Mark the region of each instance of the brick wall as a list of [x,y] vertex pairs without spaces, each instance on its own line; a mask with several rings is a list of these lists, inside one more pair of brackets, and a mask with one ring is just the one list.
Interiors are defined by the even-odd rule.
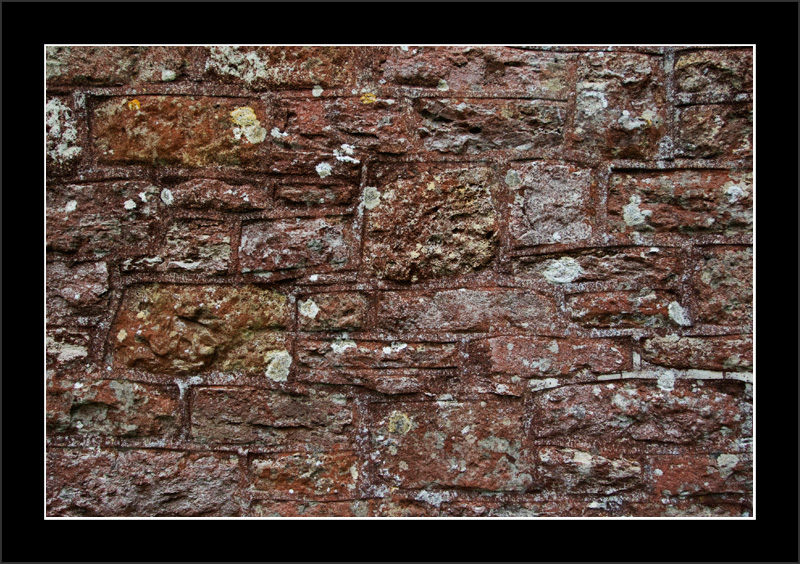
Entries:
[[339,47],[49,47],[46,54],[47,196],[47,515],[67,516],[752,516],[753,225],[752,49],[739,47]]

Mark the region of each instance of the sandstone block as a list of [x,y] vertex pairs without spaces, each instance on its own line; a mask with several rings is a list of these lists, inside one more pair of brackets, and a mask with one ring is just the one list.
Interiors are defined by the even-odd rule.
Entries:
[[89,262],[72,265],[68,263],[53,262],[46,264],[46,302],[47,324],[63,324],[92,325],[105,314],[109,298],[109,277],[107,264],[103,262]]
[[548,492],[567,491],[573,493],[586,493],[611,495],[628,490],[635,489],[640,486],[643,470],[641,463],[637,460],[623,457],[615,458],[608,458],[601,455],[574,449],[547,446],[538,449],[537,455],[539,460],[537,475],[538,480]]
[[694,284],[695,294],[698,305],[697,320],[707,323],[719,325],[751,325],[753,321],[753,252],[751,247],[713,246],[703,248],[702,254],[695,268]]
[[70,172],[79,158],[83,150],[79,143],[77,118],[69,102],[65,99],[53,97],[46,104],[46,164],[48,173],[53,174]]
[[258,187],[247,184],[230,184],[220,180],[204,178],[197,178],[185,181],[167,190],[162,199],[177,207],[196,209],[211,209],[224,211],[241,212],[253,211],[266,209],[270,207],[267,187]]
[[667,497],[676,496],[709,496],[717,494],[751,493],[753,486],[753,472],[752,457],[745,453],[712,453],[710,454],[695,454],[656,456],[648,461],[653,470],[646,476],[648,484],[659,495]]
[[369,302],[365,294],[353,292],[337,292],[335,293],[322,293],[308,295],[298,300],[298,323],[301,330],[308,331],[319,331],[344,329],[349,330],[361,329],[365,322]]
[[753,84],[753,49],[707,50],[688,51],[677,54],[674,67],[678,92],[714,95],[715,96],[729,96],[741,93],[747,93],[752,94]]
[[354,452],[344,451],[340,452],[320,453],[307,452],[271,454],[258,456],[251,462],[252,480],[252,487],[256,490],[265,492],[272,499],[310,499],[315,500],[350,499],[354,494],[359,474],[358,458]]
[[679,302],[676,293],[659,290],[644,290],[640,291],[592,292],[572,295],[567,298],[567,305],[571,312],[571,320],[585,327],[643,327],[688,326],[692,323],[687,311]]
[[663,337],[655,337],[644,340],[642,346],[642,358],[650,363],[658,365],[684,369],[700,369],[720,371],[752,371],[753,355],[753,336],[744,335],[689,337],[673,335],[668,335]]
[[676,156],[690,158],[726,158],[739,159],[752,157],[753,135],[753,111],[752,104],[714,104],[679,107],[676,121],[677,133]]

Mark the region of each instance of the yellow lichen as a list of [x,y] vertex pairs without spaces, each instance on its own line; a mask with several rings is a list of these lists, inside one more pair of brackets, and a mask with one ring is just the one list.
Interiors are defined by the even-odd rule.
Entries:
[[230,112],[231,119],[233,123],[240,127],[245,127],[255,125],[259,122],[254,111],[251,107],[239,107]]
[[372,93],[364,93],[360,98],[362,104],[368,104],[373,103],[377,101],[377,97]]
[[139,103],[138,99],[133,99],[127,103],[129,109],[132,110],[139,110],[141,106],[140,101]]
[[404,413],[396,411],[390,415],[387,428],[390,433],[397,434],[406,434],[411,429],[412,423],[410,418]]

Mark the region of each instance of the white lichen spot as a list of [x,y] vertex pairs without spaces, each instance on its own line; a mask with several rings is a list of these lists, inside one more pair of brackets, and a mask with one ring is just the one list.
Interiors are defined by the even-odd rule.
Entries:
[[554,354],[559,352],[559,346],[557,341],[553,340],[550,345],[549,344],[548,350]]
[[315,85],[312,90],[312,94],[314,97],[318,97],[322,94],[324,90],[323,89],[320,85]]
[[691,321],[685,309],[678,303],[678,302],[674,301],[669,304],[668,308],[669,316],[674,322],[681,326],[691,326]]
[[285,350],[280,350],[276,351],[269,351],[265,356],[265,362],[267,363],[266,376],[272,380],[278,382],[283,382],[288,379],[289,369],[292,362],[292,356]]
[[675,373],[672,371],[665,371],[658,376],[657,383],[658,387],[662,390],[667,391],[671,391],[674,389],[675,379]]
[[309,281],[314,282],[318,280],[319,279],[319,275],[315,274],[309,276]]
[[67,213],[74,211],[77,207],[77,201],[75,200],[71,200],[64,206],[64,211]]
[[314,319],[320,311],[318,305],[311,299],[307,299],[309,300],[299,302],[298,310],[300,314],[311,319]]
[[331,164],[324,162],[318,164],[315,168],[320,178],[324,178],[331,175],[332,171]]
[[171,205],[174,201],[174,198],[172,192],[168,189],[166,188],[161,191],[160,196],[161,200],[167,205]]
[[380,204],[381,194],[376,188],[371,186],[367,186],[364,190],[364,205],[366,209],[370,210],[375,208]]
[[724,192],[728,197],[728,203],[735,203],[747,195],[746,191],[739,185],[732,184],[732,185],[727,186]]
[[724,479],[729,477],[733,472],[735,467],[739,462],[739,457],[733,454],[720,454],[717,458],[717,464],[720,474]]
[[235,140],[239,140],[244,135],[245,139],[252,144],[262,143],[266,139],[267,131],[261,124],[252,108],[247,106],[236,108],[230,112],[231,120],[234,124],[233,132]]
[[[600,91],[587,89],[581,91],[578,96],[577,104],[580,111],[587,116],[592,116],[608,107],[608,102],[604,93]],[[589,83],[580,83],[579,88],[584,87]],[[597,87],[597,84],[591,84],[591,86]]]
[[334,149],[333,153],[335,157],[338,161],[345,162],[350,162],[354,164],[359,164],[360,160],[350,156],[354,154],[354,149],[351,145],[347,144],[342,144],[340,149]]
[[412,420],[405,413],[398,411],[394,411],[389,416],[387,428],[388,432],[394,434],[407,434],[412,427]]
[[331,348],[334,353],[340,354],[350,348],[356,348],[357,346],[355,342],[351,340],[342,339],[342,340],[333,341],[331,344]]
[[509,187],[514,188],[520,185],[522,181],[518,172],[512,169],[508,171],[505,177],[505,182]]
[[440,79],[437,85],[437,90],[442,91],[447,91],[449,90],[449,86],[445,80],[441,79]]
[[383,348],[383,353],[387,355],[398,353],[409,346],[405,343],[398,342],[394,342],[389,346]]
[[349,472],[353,480],[356,481],[358,480],[359,474],[358,470],[355,464],[349,468]]
[[552,283],[569,283],[583,275],[584,272],[577,260],[571,257],[564,257],[557,260],[552,260],[547,263],[547,266],[542,273],[545,279]]
[[529,389],[532,391],[536,391],[553,388],[558,386],[559,384],[558,380],[554,378],[547,378],[543,380],[529,380]]
[[137,206],[136,202],[131,199],[129,199],[124,202],[124,206],[126,210],[132,210],[136,208]]
[[116,337],[119,342],[123,342],[127,337],[127,333],[125,329],[121,329],[118,333]]
[[161,75],[161,80],[165,82],[170,82],[175,80],[177,75],[175,71],[168,69],[163,69]]
[[623,218],[627,225],[632,226],[638,225],[646,223],[646,218],[652,215],[652,210],[641,210],[638,205],[641,204],[641,198],[635,194],[630,197],[630,203],[624,206],[623,207]]
[[272,137],[280,141],[289,136],[290,135],[286,132],[281,132],[278,127],[273,127],[270,133]]
[[77,146],[78,134],[75,120],[69,107],[56,98],[52,98],[46,105],[47,155],[57,163],[66,163],[79,155],[82,151],[81,147]]

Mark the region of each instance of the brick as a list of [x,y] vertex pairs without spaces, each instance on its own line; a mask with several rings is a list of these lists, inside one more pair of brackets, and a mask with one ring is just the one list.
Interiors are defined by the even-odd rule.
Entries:
[[67,449],[53,448],[47,452],[47,516],[103,517],[148,516],[237,516],[243,514],[243,502],[240,484],[241,476],[237,454],[153,450]]
[[113,347],[115,365],[160,373],[187,374],[211,369],[265,374],[268,378],[282,380],[288,373],[288,366],[283,360],[289,358],[281,329],[287,326],[291,318],[291,308],[285,295],[270,290],[249,286],[151,284],[128,287],[111,329],[109,338]]
[[610,454],[617,452],[646,452],[670,454],[676,446],[704,452],[720,451],[740,452],[749,448],[740,440],[752,436],[752,403],[744,397],[743,384],[724,381],[697,382],[682,380],[671,381],[665,378],[658,381],[630,380],[600,384],[570,385],[535,393],[528,410],[530,439],[536,444],[561,446],[587,451],[598,449]]
[[312,268],[316,271],[323,272],[353,268],[351,250],[354,244],[354,236],[350,218],[343,216],[320,218],[305,218],[259,221],[243,225],[239,251],[240,265],[243,272],[254,272],[259,273],[306,268]]
[[298,347],[298,363],[304,367],[328,371],[345,370],[357,368],[445,368],[458,366],[458,348],[453,343],[412,343],[367,341],[343,339],[333,341],[303,340]]
[[665,288],[673,287],[680,281],[681,263],[679,249],[672,247],[608,247],[604,248],[591,248],[551,255],[540,255],[519,258],[514,267],[515,275],[557,285],[593,282],[613,283],[615,288],[626,289],[635,289],[643,286]]
[[51,262],[46,264],[46,318],[48,324],[74,324],[86,326],[94,324],[105,314],[109,299],[109,276],[107,264],[103,262],[91,262],[75,264],[56,262]]
[[751,371],[753,364],[753,338],[749,335],[715,336],[691,337],[672,335],[649,338],[642,342],[642,358],[650,363],[669,367],[685,369],[701,369],[721,371]]
[[148,182],[123,180],[88,184],[71,184],[47,188],[46,239],[47,250],[95,258],[140,252],[155,235],[156,225],[160,215],[160,189]]
[[719,96],[729,96],[741,93],[752,94],[753,84],[753,49],[725,50],[702,50],[682,52],[677,55],[674,67],[677,87],[678,92]]
[[280,126],[272,135],[275,143],[285,148],[323,151],[328,154],[331,161],[342,161],[358,165],[368,150],[386,154],[404,154],[412,148],[413,138],[404,104],[392,98],[367,97],[363,96],[320,100],[296,99],[285,100],[278,113],[285,123],[285,128]]
[[532,473],[534,469],[524,442],[522,427],[523,407],[520,402],[425,402],[376,404],[371,414],[370,442],[377,455],[373,457],[380,477],[388,485],[404,488],[429,488],[446,487],[475,488],[494,491],[524,491],[533,485]]
[[268,153],[269,145],[265,142],[270,127],[268,109],[263,101],[254,99],[219,98],[195,96],[140,96],[136,98],[111,97],[97,103],[92,116],[92,134],[99,162],[107,164],[125,164],[178,165],[192,168],[215,165],[259,165]]
[[677,135],[676,156],[691,158],[751,158],[753,142],[753,115],[752,104],[715,104],[711,105],[699,105],[683,107],[678,109],[676,121]]
[[566,112],[566,106],[562,103],[546,101],[524,101],[512,99],[433,99],[419,98],[414,101],[414,109],[418,115],[416,132],[423,140],[423,147],[428,151],[449,154],[464,154],[475,155],[486,151],[501,150],[520,152],[527,151],[542,151],[559,147],[563,143]]
[[704,323],[719,325],[752,325],[753,319],[753,252],[751,247],[714,246],[704,247],[695,267],[694,286],[698,320]]
[[320,293],[307,295],[298,300],[298,324],[300,329],[304,331],[350,330],[362,329],[365,323],[369,302],[365,294],[354,292],[336,292],[334,293]]
[[130,82],[134,78],[137,68],[138,59],[143,49],[142,47],[76,46],[47,46],[46,51],[46,76],[48,85],[81,85],[102,86],[122,84]]
[[202,443],[223,444],[251,444],[261,447],[305,447],[309,449],[326,448],[332,450],[349,448],[348,428],[353,420],[352,410],[343,395],[329,394],[302,395],[248,387],[210,388],[201,387],[196,389],[192,404],[191,426],[194,439]]
[[657,494],[665,497],[678,496],[699,496],[738,493],[751,493],[753,488],[753,470],[752,457],[745,453],[712,453],[710,454],[698,454],[655,456],[648,461],[652,469],[645,478],[646,482]]
[[193,209],[210,209],[223,211],[242,212],[261,210],[270,208],[268,188],[244,184],[230,184],[220,180],[204,178],[198,178],[185,181],[171,188],[167,188],[164,199],[177,207]]
[[49,99],[46,106],[46,142],[47,146],[46,160],[47,172],[51,174],[67,173],[72,171],[83,151],[79,143],[78,125],[75,112],[67,99],[53,97]]
[[598,157],[628,159],[654,159],[662,155],[668,147],[661,145],[666,132],[667,116],[665,94],[665,83],[661,57],[634,53],[609,53],[594,52],[581,55],[578,69],[576,107],[573,127],[568,133],[568,139],[574,147]]
[[393,48],[382,67],[383,75],[387,83],[427,89],[433,91],[451,91],[475,94],[494,92],[512,93],[520,97],[556,99],[566,99],[568,92],[568,72],[572,56],[558,53],[529,52],[503,47],[417,47],[409,50]]
[[669,233],[692,234],[718,233],[727,235],[752,232],[753,214],[753,196],[752,173],[744,171],[704,170],[677,170],[666,172],[641,172],[629,171],[613,174],[610,184],[608,207],[609,220],[613,230],[618,232],[635,231],[650,233]]
[[176,385],[166,386],[123,380],[106,380],[91,382],[73,381],[68,379],[58,381],[48,388],[47,408],[48,422],[48,434],[93,435],[119,437],[173,437],[178,433],[179,395]]
[[308,499],[317,500],[350,499],[354,494],[358,480],[358,458],[354,452],[341,451],[328,453],[283,453],[257,456],[251,463],[252,487],[256,490],[265,492],[272,499]]
[[579,371],[587,370],[595,374],[614,373],[630,369],[632,360],[629,344],[611,339],[552,339],[536,337],[495,337],[478,344],[470,355],[474,358],[475,353],[488,359],[490,373],[518,376],[523,378],[572,375]]
[[262,46],[258,47],[219,46],[206,48],[205,74],[209,78],[231,83],[240,84],[255,90],[263,90],[275,88],[306,88],[311,89],[316,86],[327,88],[343,87],[352,83],[358,67],[354,49],[349,47],[329,46]]
[[512,329],[549,332],[558,330],[565,325],[559,317],[553,298],[528,291],[505,289],[486,289],[482,290],[458,289],[427,293],[415,291],[397,292],[384,292],[378,307],[378,324],[380,328],[389,331],[472,332],[504,331]]
[[197,218],[183,218],[171,221],[167,229],[164,240],[154,256],[130,259],[123,263],[123,270],[144,270],[174,272],[197,272],[209,274],[226,274],[231,261],[231,244],[230,227],[220,220]]
[[505,177],[505,182],[514,197],[509,219],[509,229],[513,246],[525,246],[555,243],[571,243],[591,238],[594,222],[592,204],[592,194],[595,184],[590,170],[564,164],[541,162],[536,163],[516,164],[509,169]]
[[48,369],[58,368],[62,370],[78,366],[88,357],[92,339],[91,332],[84,330],[60,327],[53,329],[48,329],[46,339],[46,365]]
[[641,480],[643,469],[639,461],[622,457],[616,458],[608,458],[601,455],[574,449],[548,446],[538,449],[537,481],[550,492],[567,491],[571,493],[589,493],[610,495],[639,487]]
[[686,309],[679,303],[676,293],[666,291],[645,289],[640,291],[592,292],[568,296],[567,303],[573,321],[585,327],[616,327],[620,328],[631,327],[662,327],[692,325]]
[[365,223],[364,250],[364,263],[380,278],[415,282],[419,280],[465,274],[484,268],[494,259],[498,245],[499,217],[492,197],[499,189],[492,170],[485,167],[457,168],[423,164],[405,168],[401,171],[388,171],[375,179],[377,185],[364,190]]

